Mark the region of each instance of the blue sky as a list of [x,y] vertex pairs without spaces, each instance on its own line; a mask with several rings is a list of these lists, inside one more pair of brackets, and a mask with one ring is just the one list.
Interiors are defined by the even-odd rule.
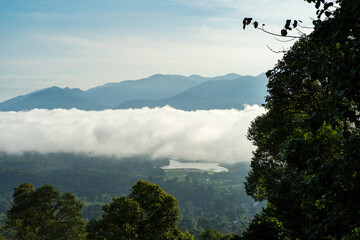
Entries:
[[133,80],[159,73],[168,74],[215,76],[231,73],[257,75],[273,67],[281,56],[268,50],[267,45],[277,50],[289,47],[292,43],[282,43],[272,37],[254,29],[242,31],[242,18],[251,16],[266,24],[267,30],[280,30],[286,19],[290,18],[303,20],[305,25],[311,25],[310,17],[315,15],[313,6],[302,0],[210,0],[73,0],[0,0],[0,101],[39,89],[54,86],[86,89],[110,82],[119,82],[125,80]]

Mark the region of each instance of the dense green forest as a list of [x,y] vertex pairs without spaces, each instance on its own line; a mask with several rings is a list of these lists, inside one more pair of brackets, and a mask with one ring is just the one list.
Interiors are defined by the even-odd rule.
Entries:
[[[248,137],[257,147],[252,160],[251,167],[246,183],[246,192],[256,200],[268,200],[268,207],[253,220],[244,235],[245,239],[360,239],[360,87],[360,0],[340,0],[334,1],[306,0],[315,4],[317,19],[313,20],[314,30],[310,35],[301,35],[292,47],[267,75],[269,79],[266,105],[267,113],[257,118],[250,127]],[[289,19],[281,31],[281,36],[288,37],[296,32],[298,21]],[[252,23],[256,28],[260,24],[247,17],[244,21],[244,28]]]
[[25,153],[17,155],[12,155],[0,153],[0,211],[2,223],[4,226],[7,210],[11,207],[13,188],[25,182],[30,183],[38,188],[48,183],[61,192],[71,192],[85,205],[82,209],[83,217],[86,222],[100,217],[102,213],[102,204],[109,204],[114,197],[121,197],[128,196],[133,185],[140,179],[147,180],[158,185],[177,199],[181,214],[177,223],[180,230],[184,232],[187,230],[197,238],[208,229],[213,229],[223,234],[235,233],[240,235],[244,230],[255,214],[260,212],[264,204],[256,202],[246,194],[243,183],[250,168],[249,163],[224,164],[230,171],[217,173],[204,171],[174,169],[164,170],[159,167],[169,165],[169,159],[152,160],[144,156],[121,159],[103,156],[93,156],[62,153],[47,154],[31,153]]

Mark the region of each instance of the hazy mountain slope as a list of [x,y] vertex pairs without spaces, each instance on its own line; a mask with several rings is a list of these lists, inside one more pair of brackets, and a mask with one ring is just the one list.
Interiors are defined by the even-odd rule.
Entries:
[[32,95],[37,93],[43,90],[39,90],[25,95],[21,95],[5,101],[0,103],[0,110],[4,111],[9,110],[11,110],[11,106],[15,106],[15,105],[24,101],[26,101],[26,99]]
[[84,110],[100,110],[106,107],[86,98],[85,93],[79,89],[62,88],[54,87],[43,89],[26,95],[17,97],[4,102],[0,104],[0,111],[16,111],[27,110],[37,108],[49,109],[60,108],[68,109],[72,108],[76,108]]
[[168,105],[178,109],[188,110],[205,109],[203,110],[213,109],[243,108],[243,104],[260,104],[264,103],[264,98],[266,94],[266,88],[267,80],[266,75],[262,74],[256,77],[247,76],[239,77],[233,80],[212,80],[204,82],[185,91],[180,94],[173,96],[173,97],[150,101],[146,100],[139,100],[126,102],[122,103],[116,107],[117,109],[134,108],[163,106]]
[[113,107],[124,101],[129,101],[139,99],[143,99],[152,100],[170,97],[198,84],[205,80],[200,77],[188,77],[177,75],[159,75],[154,75],[148,78],[142,79],[135,81],[125,81],[117,83],[111,83],[98,87],[87,90],[86,94],[88,98],[100,103]]
[[[53,87],[40,90],[21,96],[0,103],[0,111],[15,111],[28,110],[36,108],[52,109],[57,108],[76,108],[84,110],[99,110],[113,108],[120,104],[119,108],[126,108],[130,107],[134,108],[146,106],[152,107],[157,106],[163,106],[168,104],[174,107],[187,110],[200,109],[225,108],[235,107],[241,108],[243,103],[257,103],[262,100],[264,95],[265,83],[259,83],[258,87],[255,80],[252,84],[252,77],[242,77],[237,74],[230,74],[213,78],[194,75],[187,77],[179,75],[162,75],[158,74],[150,77],[134,81],[127,81],[116,83],[110,83],[84,91],[77,89],[63,88]],[[260,98],[257,102],[251,98],[259,99],[255,93],[247,95],[240,92],[254,92],[253,88],[259,91]],[[243,98],[239,100],[240,94]]]

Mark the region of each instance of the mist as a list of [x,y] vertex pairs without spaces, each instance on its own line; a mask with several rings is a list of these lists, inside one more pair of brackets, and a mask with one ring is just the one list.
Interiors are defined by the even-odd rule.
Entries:
[[62,109],[49,110],[39,109],[21,112],[0,112],[0,150],[11,154],[32,151],[43,153],[65,152],[72,153],[115,156],[121,158],[142,155],[147,155],[154,159],[159,158],[181,159],[198,161],[219,162],[233,162],[250,161],[252,152],[255,148],[246,137],[247,130],[252,120],[265,112],[264,108],[257,105],[250,106],[246,105],[244,110],[200,110],[191,112],[174,109],[170,107],[116,110],[88,111],[73,109],[68,110]]

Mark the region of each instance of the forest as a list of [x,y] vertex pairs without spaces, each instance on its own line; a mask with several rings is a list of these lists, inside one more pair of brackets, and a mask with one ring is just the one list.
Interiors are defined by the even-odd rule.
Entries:
[[[256,200],[267,200],[268,204],[261,214],[257,215],[242,236],[247,239],[360,239],[360,146],[360,59],[359,55],[360,25],[360,1],[346,0],[329,1],[319,0],[306,0],[315,4],[317,18],[313,20],[314,30],[310,35],[300,35],[298,39],[275,67],[267,72],[269,93],[265,105],[267,113],[255,119],[248,132],[248,137],[258,149],[254,153],[249,174],[245,184],[246,192]],[[288,19],[285,23],[280,36],[293,38],[299,23],[296,19]],[[244,28],[252,24],[256,29],[260,24],[247,17],[244,21]]]
[[220,234],[241,234],[249,223],[256,213],[260,212],[265,203],[256,202],[246,194],[243,183],[250,168],[249,163],[223,164],[230,171],[217,173],[210,171],[187,169],[170,169],[164,170],[160,167],[169,165],[169,159],[162,159],[152,160],[145,156],[119,159],[113,157],[81,155],[64,153],[42,154],[31,152],[20,154],[0,153],[0,207],[1,225],[5,225],[7,211],[11,208],[13,188],[27,182],[38,189],[47,184],[51,185],[56,191],[72,193],[83,205],[81,212],[85,222],[100,218],[102,213],[102,204],[108,204],[115,198],[128,196],[132,186],[141,179],[156,184],[177,199],[180,213],[177,225],[181,231],[189,231],[196,239],[208,229],[216,230]]
[[[269,80],[265,107],[268,111],[253,121],[248,132],[248,138],[257,148],[253,155],[250,170],[240,164],[229,167],[229,173],[211,173],[199,172],[189,173],[161,171],[162,160],[156,161],[149,166],[147,162],[135,159],[125,161],[128,168],[110,166],[111,159],[102,163],[103,169],[97,169],[90,159],[66,163],[71,156],[62,154],[50,156],[58,160],[49,165],[47,158],[30,153],[19,158],[3,154],[1,162],[1,204],[3,224],[2,238],[21,239],[190,239],[223,239],[316,240],[320,239],[341,240],[360,239],[360,59],[359,54],[360,24],[360,0],[305,0],[314,5],[318,17],[313,21],[314,29],[310,35],[302,35],[298,20],[287,19],[278,36],[285,38],[289,37],[297,40],[275,67],[266,73]],[[251,18],[244,18],[244,29],[249,25],[262,31],[261,24]],[[51,186],[43,183],[50,183],[60,190],[74,192],[62,194]],[[80,215],[83,204],[86,220]],[[266,206],[256,205],[254,201],[266,203]],[[135,179],[131,171],[144,180]],[[100,202],[106,203],[100,208]],[[254,199],[248,198],[245,193]]]

